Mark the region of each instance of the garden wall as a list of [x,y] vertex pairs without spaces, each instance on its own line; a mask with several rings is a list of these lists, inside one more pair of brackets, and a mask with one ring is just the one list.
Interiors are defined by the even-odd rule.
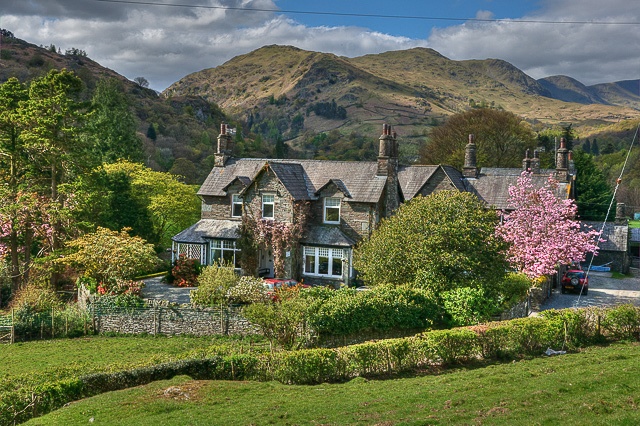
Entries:
[[97,333],[104,333],[111,332],[127,334],[178,335],[182,334],[202,336],[218,334],[225,335],[241,335],[258,333],[258,329],[241,315],[242,308],[238,306],[207,308],[192,308],[159,306],[146,308],[111,308],[104,310],[92,308],[92,314],[94,329]]

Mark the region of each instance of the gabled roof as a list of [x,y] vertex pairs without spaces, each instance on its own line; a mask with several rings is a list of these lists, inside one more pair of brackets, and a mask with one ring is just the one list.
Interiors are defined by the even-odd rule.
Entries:
[[409,200],[415,197],[429,179],[437,170],[439,166],[419,165],[415,166],[400,166],[398,169],[398,178],[405,200]]
[[[488,206],[492,206],[497,209],[505,210],[509,208],[508,204],[509,194],[509,187],[517,185],[517,180],[522,173],[522,169],[516,168],[482,168],[477,179],[463,179],[466,190],[475,194]],[[546,170],[531,176],[532,184],[536,187],[542,187],[546,185],[549,177],[554,171],[549,171],[549,174],[541,174],[546,172]],[[566,182],[560,182],[556,191],[556,196],[561,199],[567,199],[569,195],[570,183]]]
[[342,181],[341,179],[329,179],[326,184],[322,186],[316,191],[314,195],[318,196],[323,190],[333,184],[334,185],[348,198],[352,198],[352,197],[345,185]]
[[295,200],[308,200],[312,198],[309,193],[307,181],[304,170],[301,164],[296,163],[267,162],[268,165],[293,198]]
[[230,158],[224,167],[214,167],[199,190],[197,195],[206,196],[227,196],[225,189],[239,176],[251,177],[252,182],[267,163],[294,198],[299,199],[315,199],[317,191],[325,185],[329,180],[340,181],[343,189],[352,196],[347,201],[376,203],[380,200],[386,181],[386,177],[376,176],[377,170],[377,162],[358,162],[319,160],[294,160],[240,159]]
[[239,230],[240,223],[238,221],[226,220],[202,219],[173,237],[172,240],[179,243],[203,244],[207,242],[207,239],[236,239],[240,237]]
[[236,176],[233,180],[222,188],[222,190],[226,192],[230,186],[238,182],[241,186],[246,187],[252,182],[252,179],[248,177],[244,176]]

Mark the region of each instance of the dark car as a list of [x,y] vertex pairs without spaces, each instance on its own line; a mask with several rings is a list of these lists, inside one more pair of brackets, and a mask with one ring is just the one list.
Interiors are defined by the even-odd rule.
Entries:
[[588,278],[585,272],[581,270],[568,270],[563,276],[561,282],[561,293],[565,293],[568,291],[574,291],[581,292],[581,294],[588,295]]

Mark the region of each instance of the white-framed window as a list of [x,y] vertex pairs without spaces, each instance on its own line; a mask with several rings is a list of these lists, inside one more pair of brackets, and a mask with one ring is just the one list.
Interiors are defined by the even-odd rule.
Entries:
[[240,261],[239,250],[236,246],[236,240],[210,240],[210,260],[209,264],[218,264],[223,261],[225,265],[233,265],[234,268],[239,269],[240,267]]
[[340,210],[341,200],[340,198],[326,197],[324,200],[324,210],[323,219],[324,223],[335,224],[340,224]]
[[345,254],[345,250],[343,249],[320,247],[313,247],[305,246],[303,249],[304,260],[303,269],[303,273],[307,275],[322,276],[336,278],[342,278],[343,274],[343,261]]
[[275,196],[272,194],[262,194],[262,218],[269,219],[274,219]]
[[241,197],[237,194],[233,194],[232,197],[231,213],[231,217],[237,218],[242,217],[242,204],[243,202]]

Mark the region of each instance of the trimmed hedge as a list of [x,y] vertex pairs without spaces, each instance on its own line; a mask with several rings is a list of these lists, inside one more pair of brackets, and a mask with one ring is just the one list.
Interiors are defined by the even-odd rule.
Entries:
[[444,366],[479,360],[506,360],[539,355],[549,348],[573,350],[597,343],[636,339],[640,336],[640,308],[628,305],[607,309],[590,308],[582,310],[545,311],[538,317],[525,318],[471,327],[426,332],[411,337],[376,341],[331,349],[310,349],[262,354],[209,355],[205,358],[183,360],[112,373],[98,373],[56,381],[32,387],[0,393],[0,424],[18,423],[59,408],[67,402],[109,391],[117,390],[184,375],[201,380],[274,380],[291,384],[312,384],[347,380],[359,376],[371,376],[394,373],[437,365]]

